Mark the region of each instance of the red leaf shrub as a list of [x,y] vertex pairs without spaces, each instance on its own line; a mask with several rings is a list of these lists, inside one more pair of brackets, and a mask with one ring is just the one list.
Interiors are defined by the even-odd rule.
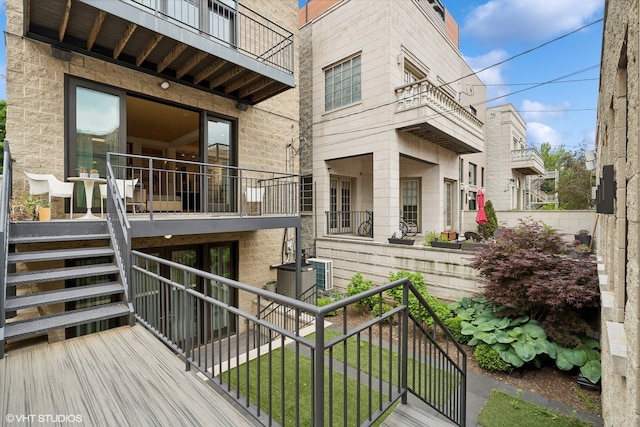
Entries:
[[506,316],[520,316],[525,315],[540,322],[551,340],[565,347],[573,347],[581,344],[577,335],[584,335],[589,329],[588,319],[595,309],[599,309],[599,290],[596,264],[589,258],[570,259],[567,255],[573,252],[573,246],[564,240],[550,228],[528,217],[515,228],[502,228],[495,243],[487,245],[482,251],[476,253],[471,264],[486,280],[484,295],[496,306],[502,305],[506,308],[498,314]]

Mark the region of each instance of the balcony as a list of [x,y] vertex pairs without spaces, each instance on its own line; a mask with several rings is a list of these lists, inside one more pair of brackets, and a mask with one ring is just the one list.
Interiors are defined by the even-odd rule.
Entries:
[[476,116],[454,100],[450,95],[427,80],[427,78],[419,81],[396,88],[397,108],[395,120],[397,130],[408,132],[460,155],[481,152],[484,147],[483,124]]
[[216,0],[205,2],[181,0],[162,1],[150,0],[79,0],[75,1],[57,0],[39,1],[27,0],[25,6],[26,36],[52,45],[52,56],[70,61],[69,50],[91,56],[168,80],[232,99],[252,106],[295,86],[293,34],[239,3],[231,8],[228,3]]
[[535,148],[525,148],[527,149],[513,150],[511,152],[511,169],[519,173],[526,175],[541,175],[545,174],[544,160]]

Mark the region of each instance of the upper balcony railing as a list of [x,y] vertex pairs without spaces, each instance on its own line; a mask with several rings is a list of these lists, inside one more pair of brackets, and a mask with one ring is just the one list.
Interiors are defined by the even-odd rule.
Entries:
[[527,148],[523,149],[511,150],[512,169],[519,169],[528,175],[534,175],[543,174],[545,170],[544,164],[544,160],[540,153],[534,148]]
[[403,111],[413,109],[424,106],[431,108],[434,112],[434,116],[440,116],[445,117],[456,123],[469,131],[481,139],[483,124],[476,116],[454,100],[451,96],[425,78],[425,79],[401,86],[395,89],[397,101],[397,111]]
[[220,43],[233,48],[254,59],[267,65],[290,74],[294,73],[294,49],[293,34],[282,27],[238,2],[231,0],[119,0],[128,3],[132,3],[153,14],[200,35],[206,35]]

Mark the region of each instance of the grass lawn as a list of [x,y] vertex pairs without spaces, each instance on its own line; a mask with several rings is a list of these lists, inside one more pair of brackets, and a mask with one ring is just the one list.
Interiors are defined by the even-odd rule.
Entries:
[[[260,408],[273,416],[274,420],[283,425],[295,425],[296,405],[299,404],[299,425],[312,425],[311,382],[312,368],[310,359],[304,356],[299,357],[299,382],[295,375],[296,355],[294,351],[286,349],[283,351],[279,349],[260,357],[260,373],[258,374],[258,358],[219,375],[220,379],[239,389],[241,394],[247,395],[246,377],[248,368],[249,384],[249,398],[255,404],[259,403]],[[345,396],[344,389],[344,377],[334,371],[332,384],[333,392],[333,424],[342,424],[344,413],[344,402],[348,409],[346,415],[348,426],[358,426],[356,408],[361,408],[361,418],[366,418],[366,411],[368,406],[369,390],[364,384],[360,383],[360,401],[357,394],[358,384],[353,378],[347,378],[347,391]],[[329,370],[325,367],[325,396],[329,397]],[[325,423],[331,426],[329,415],[329,402],[325,400]],[[375,405],[380,397],[376,390],[371,390],[371,398]],[[272,376],[273,382],[269,390],[269,357],[271,357]],[[280,377],[284,365],[284,393]],[[283,393],[285,421],[281,415],[281,406],[283,402]],[[236,381],[238,373],[240,380],[239,388]],[[260,379],[260,390],[258,390],[258,375]],[[296,382],[298,382],[299,392],[296,392]],[[387,400],[387,396],[382,396],[383,400]]]
[[[391,372],[391,368],[399,368],[398,353],[372,345],[371,364],[368,355],[368,343],[363,340],[359,344],[356,337],[352,337],[346,340],[346,362],[342,345],[335,346],[331,357],[356,369],[358,364],[363,372],[371,372],[372,376],[386,382],[391,382],[394,386],[399,384],[398,370]],[[446,402],[460,382],[453,374],[449,374],[427,363],[416,362],[409,357],[407,372],[408,382],[425,397],[436,404],[440,405]],[[330,340],[340,335],[338,331],[325,328],[325,340]],[[358,345],[361,346],[360,360],[358,360]],[[314,340],[314,333],[306,337]],[[418,384],[421,379],[423,384]],[[415,382],[411,380],[415,377]],[[392,363],[390,368],[390,359]]]
[[478,424],[484,427],[537,427],[541,426],[550,427],[588,427],[592,425],[576,418],[555,413],[550,410],[494,389],[487,403],[478,417]]

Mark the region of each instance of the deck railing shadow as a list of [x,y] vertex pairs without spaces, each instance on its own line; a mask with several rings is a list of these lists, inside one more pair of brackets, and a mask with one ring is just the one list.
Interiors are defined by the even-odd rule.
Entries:
[[[406,278],[321,307],[132,250],[132,289],[135,314],[138,321],[185,359],[185,369],[197,369],[265,424],[323,425],[371,425],[398,400],[406,404],[407,393],[412,393],[457,425],[464,425],[466,416],[466,355],[414,286]],[[267,298],[295,312],[293,328],[285,328],[260,317],[260,310]],[[377,301],[379,315],[357,324],[349,314],[362,299],[372,297]],[[382,309],[386,290],[402,288],[404,301],[386,312]],[[255,312],[248,312],[231,304],[238,297],[254,301]],[[325,329],[325,322],[332,313],[338,313],[340,331]],[[277,337],[258,347],[255,337],[260,334]],[[426,313],[436,318],[432,327],[422,321]],[[316,321],[304,329],[303,320],[309,315]],[[160,271],[171,271],[170,277],[162,277]]]

